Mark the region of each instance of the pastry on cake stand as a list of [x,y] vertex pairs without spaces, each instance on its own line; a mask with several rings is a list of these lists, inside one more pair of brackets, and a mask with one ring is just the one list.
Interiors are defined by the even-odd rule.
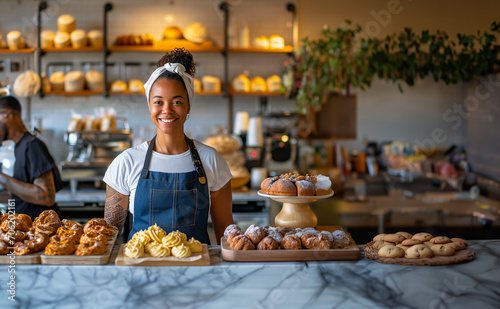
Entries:
[[314,196],[282,196],[266,194],[261,191],[258,191],[258,195],[269,198],[275,201],[283,203],[283,206],[281,210],[275,218],[275,225],[283,227],[288,226],[294,228],[316,227],[318,220],[316,214],[311,210],[309,204],[321,199],[325,199],[331,197],[334,193],[332,189],[330,189],[326,195]]

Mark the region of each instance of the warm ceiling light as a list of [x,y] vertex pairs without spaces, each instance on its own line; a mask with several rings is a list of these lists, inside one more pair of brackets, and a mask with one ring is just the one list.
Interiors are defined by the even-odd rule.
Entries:
[[166,23],[171,23],[173,22],[175,18],[174,15],[170,14],[166,14],[168,15],[165,15],[164,19]]

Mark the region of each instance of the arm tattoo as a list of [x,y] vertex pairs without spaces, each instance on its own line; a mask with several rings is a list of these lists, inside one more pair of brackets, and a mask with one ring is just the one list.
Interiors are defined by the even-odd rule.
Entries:
[[104,218],[108,224],[116,226],[121,233],[127,214],[127,209],[123,207],[120,203],[123,199],[120,193],[108,186],[107,188],[105,204],[105,214]]

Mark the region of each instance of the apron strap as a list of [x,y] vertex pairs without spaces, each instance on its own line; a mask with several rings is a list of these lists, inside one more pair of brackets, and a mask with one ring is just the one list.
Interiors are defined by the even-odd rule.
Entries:
[[149,167],[151,159],[152,153],[154,147],[156,136],[156,134],[150,142],[146,155],[143,167],[140,177],[141,179],[145,179],[148,177]]
[[[206,183],[206,174],[204,169],[196,147],[193,141],[186,136],[185,137],[186,141],[190,149],[191,157],[201,185]],[[153,150],[155,144],[156,134],[149,144],[140,178],[145,179],[148,177],[149,167]]]
[[198,178],[201,184],[205,184],[206,182],[206,174],[204,169],[196,147],[193,141],[186,136],[185,137],[186,141],[191,151],[191,157],[196,171],[198,175]]

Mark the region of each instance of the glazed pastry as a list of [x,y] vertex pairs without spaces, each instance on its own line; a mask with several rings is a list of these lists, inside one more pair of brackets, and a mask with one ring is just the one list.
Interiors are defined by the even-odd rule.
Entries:
[[133,258],[139,258],[143,256],[144,254],[144,246],[141,242],[132,239],[128,242],[127,243],[124,249],[124,254],[126,257]]
[[76,244],[72,242],[66,241],[62,241],[59,237],[58,235],[55,235],[50,238],[50,242],[49,243],[45,248],[45,255],[69,255],[73,254],[76,250]]
[[340,230],[335,230],[332,234],[334,242],[334,247],[337,248],[342,248],[347,247],[350,243],[350,239],[349,237],[344,231]]
[[19,230],[14,230],[7,232],[3,233],[3,237],[2,240],[8,243],[12,242],[10,241],[16,242],[20,242],[24,241],[26,237],[26,233]]
[[302,246],[308,249],[314,249],[318,247],[320,241],[318,237],[312,234],[306,233],[300,237],[302,244]]
[[60,218],[54,210],[45,210],[35,219],[34,226],[36,231],[40,233],[47,234],[50,236],[56,233],[57,229],[62,225]]
[[35,231],[35,234],[27,240],[27,244],[31,252],[35,252],[42,251],[48,244],[50,240],[50,239],[46,234],[36,233]]
[[282,249],[291,250],[295,250],[300,249],[302,248],[302,244],[300,238],[295,235],[291,234],[287,234],[289,235],[285,235],[282,240],[280,245]]
[[243,232],[240,230],[237,230],[233,231],[229,234],[227,238],[226,237],[228,245],[232,245],[231,244],[236,236],[243,235]]
[[105,245],[107,245],[108,241],[108,236],[101,234],[92,233],[90,234],[86,234],[82,235],[79,241],[79,243],[84,244],[91,244],[97,241],[102,243]]
[[79,238],[83,235],[84,231],[83,226],[79,223],[71,220],[65,219],[63,219],[62,222],[62,227],[64,227],[64,229],[74,231],[76,232]]
[[233,232],[237,231],[241,232],[241,228],[237,225],[236,224],[232,224],[228,226],[227,226],[224,232],[224,236],[226,239],[228,238],[230,234],[235,233]]
[[107,252],[107,248],[105,244],[99,241],[92,241],[94,242],[84,243],[80,243],[77,247],[75,254],[78,256],[93,255],[102,255],[106,253]]
[[258,244],[266,235],[264,229],[255,225],[250,225],[245,232],[245,236],[252,241],[253,244]]
[[192,253],[197,253],[201,252],[203,248],[201,242],[197,240],[193,237],[188,241],[186,243],[187,245],[190,249]]
[[301,181],[296,181],[295,184],[297,188],[297,196],[314,196],[316,192],[316,190],[315,186],[312,182],[304,180],[299,180]]
[[280,244],[282,240],[283,236],[281,233],[279,233],[277,228],[276,228],[271,227],[267,229],[267,233],[268,237],[271,237]]
[[189,247],[184,244],[182,244],[173,248],[172,248],[171,252],[174,257],[181,258],[185,258],[190,256],[191,255],[191,251]]
[[268,178],[264,180],[261,184],[261,191],[267,194],[283,196],[297,196],[297,189],[294,183],[290,180],[280,179],[277,176],[273,178]]
[[26,255],[32,253],[32,252],[28,245],[28,241],[23,241],[25,242],[16,242],[14,246],[14,254],[17,255]]
[[152,257],[165,257],[170,255],[171,251],[168,247],[165,246],[160,243],[152,243],[151,247],[150,245],[149,248],[149,252]]
[[269,236],[265,236],[257,245],[256,248],[259,250],[274,250],[279,248],[279,243],[273,238]]
[[296,231],[292,228],[287,226],[288,227],[277,227],[277,230],[281,235],[285,235],[290,232],[294,232]]
[[9,247],[7,243],[2,240],[0,240],[0,255],[5,255],[9,253],[10,251],[8,247]]
[[112,236],[115,234],[115,230],[117,230],[117,228],[108,224],[104,219],[100,218],[93,218],[86,223],[84,227],[84,233],[92,237],[102,234],[108,236]]
[[235,250],[253,250],[255,249],[255,245],[253,243],[247,236],[243,235],[239,235],[234,238],[230,246],[230,249]]

